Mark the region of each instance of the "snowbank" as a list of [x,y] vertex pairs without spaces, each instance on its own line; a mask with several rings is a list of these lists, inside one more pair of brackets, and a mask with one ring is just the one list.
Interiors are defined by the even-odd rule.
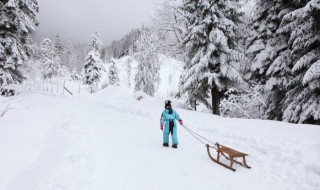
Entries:
[[236,165],[237,172],[232,172],[212,162],[207,155],[205,146],[192,137],[187,131],[179,126],[178,133],[180,143],[178,150],[162,147],[162,134],[159,128],[160,113],[163,109],[165,99],[161,99],[145,96],[139,102],[130,90],[120,87],[108,87],[94,95],[84,94],[72,96],[58,96],[30,93],[25,93],[13,98],[0,97],[0,113],[2,108],[9,104],[11,109],[0,119],[0,189],[9,190],[27,190],[66,189],[71,190],[128,189],[132,190],[139,189],[169,190],[174,189],[215,189],[219,190],[232,189],[272,189],[276,190],[291,189],[302,189],[315,190],[320,188],[320,165],[318,161],[320,157],[320,130],[319,126],[289,124],[280,122],[222,118],[211,114],[188,111],[174,99],[172,103],[188,127],[213,141],[229,146],[249,154],[248,163],[252,167],[251,171]]

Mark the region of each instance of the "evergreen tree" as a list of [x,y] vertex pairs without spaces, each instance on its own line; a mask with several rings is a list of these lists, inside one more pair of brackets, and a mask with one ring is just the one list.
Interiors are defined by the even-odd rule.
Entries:
[[62,59],[63,53],[65,49],[61,38],[59,34],[56,34],[53,45],[54,49],[54,51],[55,55],[60,57],[60,59]]
[[126,69],[127,73],[128,85],[130,89],[131,87],[131,80],[132,72],[132,68],[131,64],[132,62],[131,58],[128,58],[126,63],[127,65]]
[[292,71],[293,75],[293,79],[288,82],[285,103],[284,120],[297,123],[303,123],[320,124],[320,0],[309,0],[307,1],[295,0],[291,2],[294,4],[294,9],[285,15],[284,16],[277,32],[280,34],[289,36],[288,43],[290,47],[289,55],[293,63]]
[[55,38],[54,39],[53,45],[54,57],[55,61],[57,65],[62,65],[60,66],[64,65],[64,56],[63,58],[64,50],[64,46],[61,38],[59,34],[56,34]]
[[100,58],[100,53],[102,45],[102,43],[98,38],[98,34],[96,31],[96,33],[92,35],[92,40],[90,44],[91,49],[88,53],[87,57],[85,59],[86,63],[85,61],[84,67],[82,72],[83,74],[83,80],[84,84],[91,86],[91,92],[92,94],[93,90],[94,85],[98,86],[98,82],[99,82],[102,75],[102,72],[105,70],[103,66],[102,60]]
[[160,71],[160,66],[158,62],[158,55],[156,51],[157,49],[157,42],[158,38],[155,34],[149,31],[143,31],[141,37],[136,43],[136,52],[134,56],[138,62],[137,72],[135,76],[135,91],[142,91],[151,96],[154,96],[159,84],[160,80],[159,69]]
[[259,0],[253,15],[255,15],[251,24],[254,33],[248,40],[248,54],[251,59],[251,78],[262,84],[266,85],[268,91],[267,108],[265,115],[266,119],[271,119],[284,120],[292,122],[309,122],[313,123],[319,120],[319,102],[318,85],[319,81],[317,65],[319,52],[317,48],[319,45],[319,0],[308,0],[302,1],[298,0],[288,1],[276,1],[270,2]]
[[24,46],[25,52],[29,59],[33,59],[37,56],[36,53],[37,53],[36,50],[36,45],[33,41],[31,37],[31,35],[30,35],[26,37],[26,44],[24,44]]
[[109,80],[109,84],[112,85],[119,86],[120,84],[119,75],[119,71],[117,67],[114,59],[112,59],[111,62],[111,66],[109,68],[109,74],[108,72]]
[[[218,1],[204,0],[183,0],[183,4],[179,9],[184,16],[184,22],[186,29],[182,42],[182,46],[185,47],[185,55],[186,59],[185,72],[182,77],[180,84],[180,95],[187,93],[192,95],[189,99],[197,100],[212,108],[214,114],[219,114],[219,105],[221,100],[224,96],[224,92],[231,87],[243,82],[241,75],[236,69],[245,58],[238,44],[239,32],[238,24],[239,24],[243,14],[240,10],[240,5],[239,0]],[[212,107],[207,99],[211,96]]]
[[23,65],[28,59],[26,51],[27,47],[27,40],[31,33],[34,29],[34,25],[38,26],[38,22],[36,18],[35,12],[38,12],[38,5],[37,0],[2,0],[0,3],[0,86],[8,85],[14,83],[20,83],[23,81],[24,77],[21,70]]
[[42,74],[42,78],[45,79],[50,79],[50,82],[53,76],[57,76],[59,72],[60,66],[58,63],[59,62],[56,62],[54,53],[52,41],[48,38],[47,38],[42,41],[40,46],[41,50],[41,60]]
[[279,1],[275,0],[271,1],[258,0],[256,5],[250,25],[252,29],[252,34],[247,41],[247,52],[250,59],[251,67],[250,66],[251,79],[262,85],[266,85],[268,97],[267,100],[267,107],[265,115],[265,119],[274,119],[281,120],[284,106],[284,98],[286,91],[286,87],[288,83],[292,78],[290,69],[292,66],[292,61],[290,53],[290,48],[288,43],[289,35],[285,35],[275,32],[279,29],[281,21],[284,15],[290,11],[293,5],[292,1]]
[[67,67],[67,68],[71,69],[73,66],[72,62],[73,58],[73,54],[74,48],[72,42],[70,38],[68,38],[68,39],[65,51],[65,64]]
[[90,44],[89,45],[90,49],[98,53],[99,53],[99,55],[101,54],[102,44],[103,43],[99,40],[98,36],[98,32],[97,31],[93,34],[92,35],[92,40]]
[[87,49],[87,45],[77,44],[74,49],[74,53],[72,57],[72,60],[73,66],[77,71],[81,73],[81,72],[83,69],[83,59],[84,61],[87,55],[87,51],[88,53],[89,49]]

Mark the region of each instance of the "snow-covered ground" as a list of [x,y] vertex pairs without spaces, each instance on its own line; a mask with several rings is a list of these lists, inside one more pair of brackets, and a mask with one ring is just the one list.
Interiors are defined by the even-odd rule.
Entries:
[[159,118],[164,105],[164,99],[146,97],[138,102],[131,91],[121,87],[109,87],[93,95],[86,94],[61,96],[36,93],[23,93],[16,97],[10,98],[0,97],[0,115],[7,106],[8,110],[0,120],[0,190],[9,190],[122,190],[126,189],[135,190],[147,189],[160,190],[182,189],[189,190],[207,190],[211,189],[222,190],[231,189],[262,190],[266,189],[279,190],[291,189],[302,190],[315,190],[320,189],[320,130],[319,126],[303,125],[296,125],[280,122],[223,118],[206,113],[195,112],[184,109],[182,105],[175,101],[173,105],[177,110],[187,126],[206,137],[249,154],[248,162],[252,167],[251,171],[236,165],[237,172],[230,171],[211,161],[206,152],[206,148],[180,126],[178,132],[180,143],[178,149],[162,147],[162,133],[159,128]]

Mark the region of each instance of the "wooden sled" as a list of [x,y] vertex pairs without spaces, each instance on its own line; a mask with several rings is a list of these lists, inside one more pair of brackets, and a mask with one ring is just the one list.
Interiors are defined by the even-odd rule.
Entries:
[[[217,147],[213,147],[208,144],[206,145],[208,154],[211,159],[211,160],[224,167],[233,171],[235,171],[237,170],[233,168],[233,164],[236,163],[242,166],[243,167],[250,169],[251,167],[247,165],[245,156],[248,156],[248,154],[237,151],[225,146],[221,145],[217,143],[216,146]],[[221,155],[225,157],[226,159],[230,160],[230,165],[225,164],[221,162],[220,163],[220,159]],[[210,148],[216,148],[217,154],[216,160],[210,153]],[[242,158],[243,162],[238,162],[236,159],[238,158]]]

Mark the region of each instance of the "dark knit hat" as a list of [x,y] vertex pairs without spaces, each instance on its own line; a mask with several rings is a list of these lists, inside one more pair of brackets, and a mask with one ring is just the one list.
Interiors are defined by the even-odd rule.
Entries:
[[170,106],[171,108],[171,101],[170,100],[166,100],[165,103],[165,108],[169,107]]

